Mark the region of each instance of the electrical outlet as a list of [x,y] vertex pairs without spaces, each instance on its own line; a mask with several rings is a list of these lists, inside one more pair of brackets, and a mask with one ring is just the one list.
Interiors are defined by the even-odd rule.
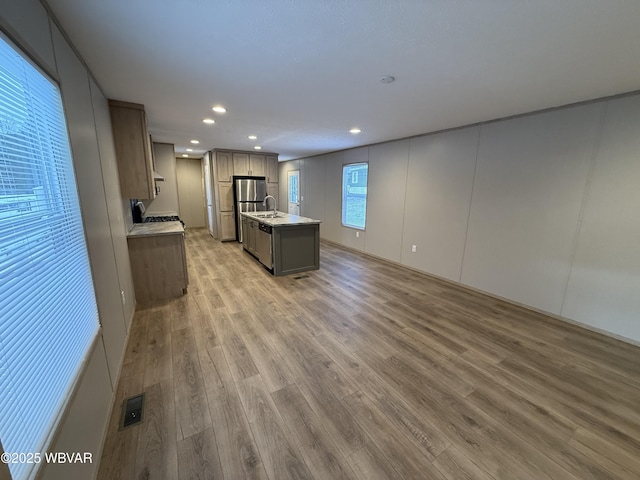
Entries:
[[356,237],[358,238],[360,236],[360,232],[358,231],[356,231]]
[[121,292],[122,304],[124,305],[126,300],[125,299],[125,293],[123,289]]
[[414,253],[418,252],[417,251],[417,247],[416,245],[412,245],[411,247],[411,251]]

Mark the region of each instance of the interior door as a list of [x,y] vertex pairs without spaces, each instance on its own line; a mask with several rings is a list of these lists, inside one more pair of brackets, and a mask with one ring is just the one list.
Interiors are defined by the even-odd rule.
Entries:
[[288,171],[288,213],[291,214],[300,215],[300,205],[299,182],[299,169],[294,171]]

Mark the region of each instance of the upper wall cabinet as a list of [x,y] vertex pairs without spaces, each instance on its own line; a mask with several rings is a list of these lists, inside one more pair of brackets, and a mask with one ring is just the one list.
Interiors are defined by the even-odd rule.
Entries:
[[234,170],[232,156],[232,152],[226,152],[216,151],[215,154],[214,160],[216,168],[216,171],[214,175],[214,180],[218,182],[231,182],[233,178]]
[[278,155],[265,155],[265,174],[267,182],[272,183],[279,183],[278,160]]
[[233,174],[239,176],[243,176],[250,175],[249,154],[247,153],[233,152]]
[[153,167],[153,161],[150,137],[148,132],[147,121],[143,105],[131,103],[109,100],[109,105],[122,196],[131,199],[153,199],[156,195]]
[[239,176],[247,176],[261,177],[265,176],[265,155],[240,152],[233,152],[233,174]]

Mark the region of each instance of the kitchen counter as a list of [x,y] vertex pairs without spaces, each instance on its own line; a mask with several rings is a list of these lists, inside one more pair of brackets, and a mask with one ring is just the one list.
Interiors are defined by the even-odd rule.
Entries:
[[127,235],[127,241],[137,303],[143,305],[180,296],[187,292],[188,278],[184,240],[184,228],[181,222],[176,221],[158,222],[136,223]]
[[282,212],[277,212],[277,217],[274,218],[261,216],[268,212],[241,212],[241,214],[256,220],[261,223],[275,227],[283,226],[300,225],[320,224],[322,220],[318,220]]
[[177,221],[173,221],[169,222],[157,222],[135,223],[127,235],[127,238],[132,238],[148,236],[173,235],[180,234],[184,234],[184,228],[181,222]]
[[277,276],[319,269],[319,227],[322,221],[287,213],[279,212],[275,218],[262,216],[267,212],[242,212],[243,249],[260,261],[273,275]]

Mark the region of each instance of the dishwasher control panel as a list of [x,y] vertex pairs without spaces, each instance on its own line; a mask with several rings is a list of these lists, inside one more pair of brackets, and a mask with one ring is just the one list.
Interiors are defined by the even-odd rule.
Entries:
[[269,234],[273,233],[272,232],[272,226],[261,223],[259,223],[259,230]]

